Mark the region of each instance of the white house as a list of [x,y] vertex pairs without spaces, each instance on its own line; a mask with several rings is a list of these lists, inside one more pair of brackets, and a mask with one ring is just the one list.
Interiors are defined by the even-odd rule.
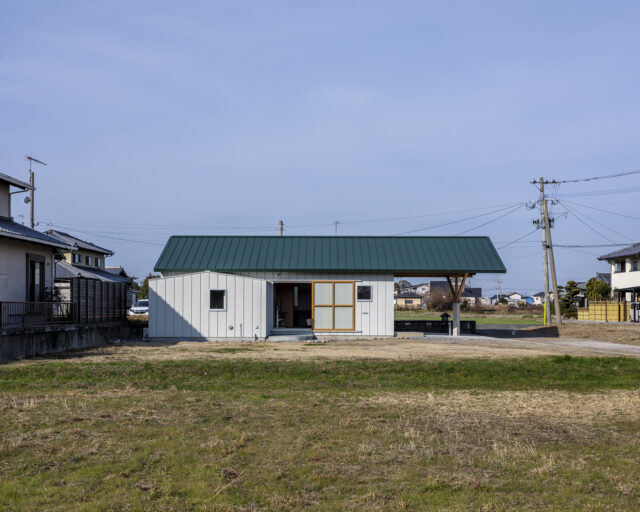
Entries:
[[610,264],[612,293],[617,294],[619,298],[629,301],[636,301],[640,300],[640,242],[621,249],[601,256],[597,259],[606,261]]
[[[535,305],[544,305],[545,292],[538,292],[532,296],[532,304]],[[552,291],[549,292],[549,297],[550,303],[553,303],[554,299],[554,295]]]
[[[67,244],[60,240],[15,222],[11,213],[11,194],[32,190],[32,185],[0,173],[0,302],[42,302],[46,297],[47,291],[52,291],[54,286],[55,258],[62,258],[61,250],[70,248]],[[4,322],[0,316],[0,323]]]
[[150,280],[149,336],[153,339],[187,339],[210,340],[245,338],[262,339],[276,334],[305,333],[311,335],[394,336],[394,277],[448,277],[457,295],[457,316],[454,320],[454,329],[459,328],[459,303],[466,278],[478,273],[505,273],[506,269],[488,237],[338,237],[174,236],[169,239],[155,266],[162,278]]

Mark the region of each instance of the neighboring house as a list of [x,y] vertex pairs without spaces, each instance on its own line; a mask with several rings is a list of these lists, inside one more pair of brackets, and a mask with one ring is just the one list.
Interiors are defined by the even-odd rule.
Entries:
[[[0,302],[43,302],[54,288],[54,271],[56,258],[63,258],[61,251],[70,249],[67,243],[13,221],[11,210],[11,196],[16,192],[33,190],[32,186],[25,182],[0,173]],[[4,321],[0,315],[0,324]]]
[[64,252],[64,255],[66,263],[81,267],[104,270],[105,268],[105,258],[109,256],[113,256],[114,252],[61,231],[50,229],[46,233],[65,242],[67,245],[72,246],[70,250]]
[[[534,294],[532,298],[532,304],[535,305],[544,305],[544,299],[545,295],[544,292],[539,292],[535,294]],[[549,293],[550,303],[553,303],[554,299],[554,294],[551,290]]]
[[422,306],[422,295],[417,293],[409,292],[404,292],[396,295],[396,308],[412,309],[419,308]]
[[401,293],[412,293],[421,295],[425,295],[429,293],[431,288],[431,282],[425,282],[408,287],[401,290]]
[[498,304],[500,300],[505,299],[508,305],[515,306],[517,307],[523,304],[523,303],[528,305],[535,304],[535,297],[530,297],[517,292],[510,292],[505,294],[501,294],[499,298],[496,294],[489,298],[492,304]]
[[459,305],[463,278],[480,273],[505,273],[506,269],[488,237],[339,237],[173,236],[168,241],[154,268],[163,277],[149,281],[149,336],[153,339],[198,339],[259,338],[299,331],[318,334],[362,336],[394,336],[394,278],[417,276],[449,277],[454,283],[458,301],[454,305],[454,334],[459,332]]
[[640,242],[621,249],[601,256],[600,255],[599,260],[608,262],[610,266],[610,285],[612,289],[612,294],[620,300],[632,301],[636,301],[640,300]]
[[475,304],[481,302],[482,288],[465,287],[462,293],[461,297],[462,301],[465,301],[470,304]]
[[[442,280],[438,281],[431,281],[415,285],[402,289],[399,293],[416,293],[424,297],[428,297],[434,294],[439,293],[445,296],[450,293],[450,288],[447,282]],[[473,288],[467,286],[466,285],[462,294],[462,298],[470,303],[475,303],[476,299],[479,299],[482,294],[481,288]]]
[[105,267],[105,257],[113,256],[114,252],[64,232],[49,229],[46,234],[62,241],[66,244],[67,249],[63,251],[64,261],[56,261],[55,284],[62,300],[72,302],[77,310],[78,317],[81,322],[107,322],[119,320],[126,318],[126,311],[131,304],[129,290],[132,286],[133,278],[120,276],[120,272],[115,272]]
[[132,305],[136,303],[137,299],[138,290],[134,289],[133,285],[136,278],[135,276],[130,276],[126,273],[125,269],[121,266],[105,266],[105,270],[110,273],[121,277],[127,280],[128,284],[127,307],[131,307]]

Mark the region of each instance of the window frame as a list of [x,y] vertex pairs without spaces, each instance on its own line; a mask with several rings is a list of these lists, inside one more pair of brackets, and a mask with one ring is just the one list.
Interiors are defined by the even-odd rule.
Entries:
[[[212,288],[210,289],[209,290],[209,311],[226,311],[227,307],[227,290],[225,289]],[[212,297],[211,292],[222,292],[223,294],[223,307],[221,308],[212,308],[211,305],[211,299]]]
[[101,265],[101,259],[100,257],[96,257],[94,260],[94,266],[99,268]]
[[90,255],[86,255],[85,258],[85,265],[88,266],[93,266],[93,256]]
[[[358,284],[360,285],[356,285],[356,301],[361,302],[372,302],[373,300],[373,286],[371,285],[364,285]],[[361,288],[368,288],[369,290],[369,298],[367,299],[363,299],[359,298],[359,289]]]
[[[355,281],[351,280],[315,280],[311,282],[311,302],[312,324],[312,330],[322,332],[348,332],[355,331],[355,314],[356,296]],[[352,284],[352,301],[350,305],[344,304],[335,305],[335,283],[344,284]],[[331,294],[332,300],[332,304],[315,304],[315,283],[326,283],[331,284],[332,288]],[[320,307],[331,308],[331,322],[332,328],[329,329],[315,328],[315,311],[316,307]],[[351,328],[335,328],[335,309],[352,307],[352,324]]]
[[634,272],[638,271],[639,267],[639,263],[638,260],[633,260],[631,266],[631,271],[635,271]]

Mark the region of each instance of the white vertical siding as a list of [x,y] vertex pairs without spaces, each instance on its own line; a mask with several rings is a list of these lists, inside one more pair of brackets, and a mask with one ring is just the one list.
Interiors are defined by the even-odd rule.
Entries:
[[[346,331],[341,333],[326,333],[332,336],[348,335],[373,336],[394,336],[394,312],[393,295],[394,279],[392,274],[370,274],[366,273],[350,274],[328,274],[289,272],[278,273],[274,272],[253,272],[249,273],[240,273],[240,275],[263,279],[269,282],[310,282],[316,280],[339,280],[356,281],[356,285],[372,285],[372,301],[356,301],[355,322],[355,331],[351,332]],[[272,285],[269,284],[270,291],[267,295],[267,312],[268,318],[267,325],[269,329],[273,323],[272,313],[273,303]]]
[[[332,336],[394,336],[393,274],[331,274],[262,272],[234,275],[211,272],[191,273],[150,280],[150,303],[149,334],[153,338],[205,339],[251,337],[256,336],[263,338],[269,335],[273,324],[273,282],[310,282],[316,280],[339,280],[356,281],[356,285],[372,285],[372,301],[355,301],[355,331],[349,331],[326,334]],[[209,311],[209,292],[212,288],[226,290],[226,306],[224,311]]]
[[[267,285],[266,281],[252,278],[207,272],[169,276],[150,281],[150,296],[149,335],[153,338],[196,339],[239,338],[266,337],[268,332],[266,323]],[[209,311],[209,292],[212,288],[225,290],[225,309],[221,311]]]

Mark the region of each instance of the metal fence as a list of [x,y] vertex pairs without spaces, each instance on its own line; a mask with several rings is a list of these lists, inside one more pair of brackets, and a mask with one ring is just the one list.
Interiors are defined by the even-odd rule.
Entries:
[[0,302],[0,328],[12,327],[13,328],[36,327],[73,323],[77,321],[77,307],[71,302]]

